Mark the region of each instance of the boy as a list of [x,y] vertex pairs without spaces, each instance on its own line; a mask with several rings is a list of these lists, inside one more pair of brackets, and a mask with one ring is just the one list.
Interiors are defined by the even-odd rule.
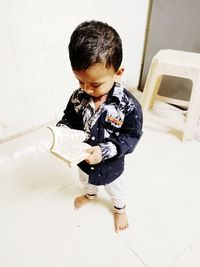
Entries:
[[142,134],[142,114],[141,107],[137,100],[118,82],[122,75],[124,70],[121,66],[122,58],[122,45],[121,40],[118,34],[112,27],[105,23],[98,21],[86,21],[79,25],[72,34],[69,45],[69,55],[72,69],[76,78],[79,82],[80,88],[73,93],[64,112],[64,116],[57,124],[57,126],[67,126],[71,128],[85,131],[89,137],[84,141],[93,147],[89,150],[90,156],[85,160],[78,164],[80,171],[80,179],[85,187],[85,194],[77,197],[74,202],[75,209],[78,209],[97,197],[98,186],[104,185],[105,189],[111,198],[114,209],[114,213],[115,231],[118,232],[128,227],[128,221],[125,209],[126,206],[123,185],[124,156],[133,151]]

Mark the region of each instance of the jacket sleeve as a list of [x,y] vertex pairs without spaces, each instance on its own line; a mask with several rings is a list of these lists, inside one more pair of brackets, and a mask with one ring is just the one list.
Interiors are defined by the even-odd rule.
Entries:
[[75,91],[70,98],[65,110],[64,109],[64,114],[62,118],[56,125],[56,126],[60,126],[62,125],[67,126],[73,129],[76,129],[81,130],[82,128],[82,120],[79,114],[76,110],[75,107],[75,103],[74,99],[76,98],[76,91]]
[[135,108],[126,115],[122,126],[120,130],[120,131],[119,135],[112,135],[104,141],[109,142],[111,142],[116,146],[117,150],[117,155],[115,156],[119,157],[123,156],[132,152],[135,148],[142,135],[143,117],[141,107],[139,103],[138,103]]

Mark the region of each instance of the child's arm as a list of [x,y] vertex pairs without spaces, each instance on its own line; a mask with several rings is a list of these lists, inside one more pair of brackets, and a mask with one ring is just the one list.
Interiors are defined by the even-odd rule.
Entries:
[[72,95],[69,100],[66,109],[64,110],[64,114],[62,118],[56,125],[56,126],[60,126],[63,125],[67,126],[73,129],[82,130],[82,121],[80,117],[79,116],[78,112],[76,112],[75,107],[75,102],[78,92],[78,90],[76,90]]

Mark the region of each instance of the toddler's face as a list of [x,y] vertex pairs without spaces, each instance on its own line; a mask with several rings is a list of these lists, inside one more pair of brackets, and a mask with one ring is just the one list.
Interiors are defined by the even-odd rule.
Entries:
[[82,89],[88,94],[94,97],[99,97],[105,95],[109,92],[113,85],[115,81],[116,76],[119,76],[119,73],[114,71],[114,68],[106,68],[104,64],[96,64],[86,69],[88,70],[80,71],[73,71],[75,75],[79,82],[81,89]]

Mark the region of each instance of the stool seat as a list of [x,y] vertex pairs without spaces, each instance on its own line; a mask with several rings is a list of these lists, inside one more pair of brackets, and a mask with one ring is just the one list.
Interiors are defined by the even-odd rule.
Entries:
[[183,51],[167,49],[168,50],[161,50],[156,54],[154,58],[158,58],[161,61],[172,64],[177,64],[186,66],[191,67],[191,66],[196,67],[200,67],[200,54],[198,53],[187,52]]
[[[142,97],[141,104],[143,109],[144,117],[145,117],[151,120],[155,120],[182,131],[183,133],[182,140],[185,141],[192,140],[194,136],[195,130],[200,112],[200,54],[182,51],[168,49],[166,50],[161,50],[153,57],[150,68],[148,73],[143,92]],[[192,90],[191,95],[189,101],[185,101],[177,99],[161,96],[158,93],[159,88],[163,77],[163,75],[174,76],[189,79],[192,81]],[[172,120],[153,115],[150,111],[151,111],[156,100],[159,100],[167,103],[186,108],[185,117],[182,123],[178,122],[176,123],[172,118]]]

